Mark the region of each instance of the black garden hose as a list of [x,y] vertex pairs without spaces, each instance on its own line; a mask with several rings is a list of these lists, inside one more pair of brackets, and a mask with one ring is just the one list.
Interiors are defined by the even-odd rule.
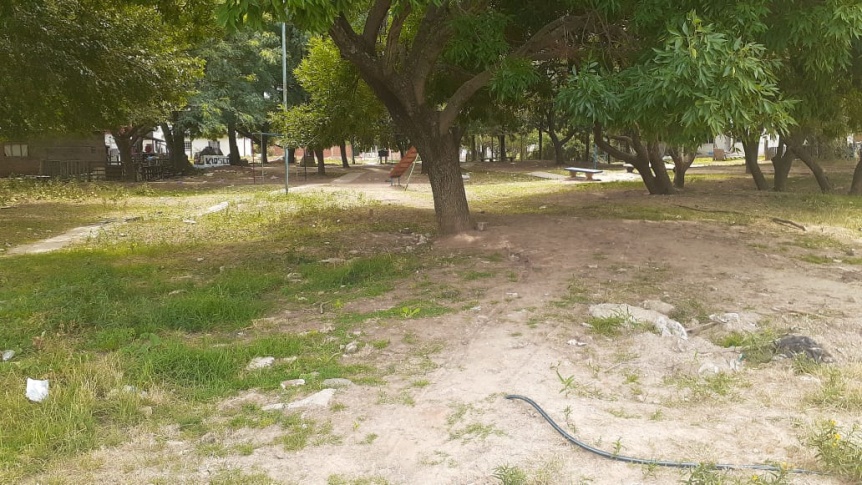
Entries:
[[[608,459],[629,463],[644,465],[683,468],[695,468],[704,464],[701,463],[652,460],[624,456],[598,449],[583,442],[572,436],[562,428],[535,402],[529,398],[519,395],[507,395],[505,399],[516,400],[521,400],[529,404],[561,435],[569,442],[585,450]],[[783,471],[791,473],[804,474],[820,474],[820,472],[803,469],[784,469],[775,465],[757,464],[740,465],[728,464],[710,464],[709,467],[720,470],[738,470],[742,469],[779,472]]]

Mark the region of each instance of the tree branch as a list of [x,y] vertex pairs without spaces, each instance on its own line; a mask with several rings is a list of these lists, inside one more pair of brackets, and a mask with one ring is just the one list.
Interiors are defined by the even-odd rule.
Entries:
[[411,76],[414,94],[418,103],[423,103],[425,96],[425,91],[428,79],[436,61],[442,53],[452,34],[448,21],[450,17],[450,12],[447,5],[436,6],[432,3],[427,9],[411,47],[413,61],[403,70]]
[[595,123],[593,127],[594,140],[596,144],[604,151],[615,158],[636,165],[637,160],[637,156],[629,153],[624,152],[614,147],[604,139],[603,133],[603,129],[600,123]]
[[411,6],[408,4],[405,5],[394,19],[388,33],[385,52],[386,66],[389,70],[395,67],[396,49],[398,47],[402,29],[405,21],[412,11]]
[[439,130],[441,134],[445,134],[452,126],[461,110],[468,100],[479,90],[489,83],[493,75],[492,71],[489,69],[478,74],[460,86],[452,96],[448,100],[445,107],[440,114],[439,123]]
[[376,43],[378,35],[391,7],[391,0],[376,0],[370,11],[362,32],[362,37],[365,43],[374,46]]

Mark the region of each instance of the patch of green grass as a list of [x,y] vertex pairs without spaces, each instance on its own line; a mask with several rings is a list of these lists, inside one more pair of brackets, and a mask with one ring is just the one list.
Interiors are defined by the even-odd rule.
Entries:
[[703,376],[674,376],[666,378],[665,381],[670,384],[676,385],[679,389],[687,391],[687,395],[684,396],[684,401],[691,403],[699,403],[717,400],[732,396],[736,388],[746,384],[738,375],[722,372],[713,375]]
[[839,368],[831,366],[820,366],[815,373],[820,379],[822,383],[821,389],[808,395],[803,400],[808,404],[824,408],[858,413],[862,411],[862,387],[859,383],[860,372],[853,373],[849,370]]
[[378,435],[374,433],[371,433],[366,435],[364,439],[359,443],[363,444],[372,444],[378,437]]
[[592,317],[586,322],[590,327],[590,332],[607,337],[615,337],[621,335],[628,326],[628,320],[625,316],[619,315],[613,315],[615,316],[603,317]]
[[672,319],[684,323],[694,319],[701,321],[706,321],[710,312],[703,304],[700,299],[688,298],[675,302],[674,310],[670,312],[668,316]]
[[491,435],[504,435],[504,433],[492,425],[488,425],[480,423],[472,423],[460,429],[452,430],[450,432],[450,439],[454,440],[459,439],[466,441],[474,439],[484,440]]
[[250,474],[240,469],[234,468],[224,468],[215,472],[209,479],[210,485],[275,485],[280,482],[272,479],[264,473],[254,473]]
[[736,347],[742,349],[742,358],[748,362],[755,364],[764,364],[770,362],[775,354],[775,347],[774,342],[778,335],[772,330],[766,329],[758,332],[731,332],[719,338],[715,343],[720,346],[727,348]]
[[471,270],[462,273],[461,276],[463,280],[468,281],[475,281],[475,280],[491,278],[495,276],[495,272],[485,271],[479,271]]
[[327,485],[388,485],[391,483],[382,476],[361,477],[350,478],[343,475],[330,475],[327,479]]
[[833,262],[832,258],[825,257],[817,255],[811,254],[807,254],[799,257],[800,260],[814,264],[828,264]]

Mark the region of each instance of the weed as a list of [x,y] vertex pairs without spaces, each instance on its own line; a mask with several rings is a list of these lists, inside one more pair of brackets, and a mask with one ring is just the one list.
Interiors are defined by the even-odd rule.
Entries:
[[495,273],[486,271],[479,271],[472,270],[464,272],[460,276],[466,281],[475,281],[475,280],[491,278],[495,276]]
[[722,372],[717,374],[702,377],[696,376],[678,376],[666,378],[666,382],[675,384],[680,389],[688,391],[683,399],[688,402],[698,403],[728,397],[732,392],[735,387],[743,384],[739,375]]
[[372,342],[372,345],[375,349],[380,350],[387,348],[390,344],[392,342],[388,339],[384,339],[386,340],[377,340]]
[[862,412],[862,388],[857,384],[858,380],[849,380],[840,369],[832,367],[820,367],[817,373],[823,382],[820,390],[805,397],[805,402],[816,406],[838,410],[854,412]]
[[330,475],[327,479],[327,485],[389,485],[391,482],[380,476],[349,478],[342,475]]
[[820,424],[807,441],[808,445],[813,446],[817,452],[817,459],[827,471],[858,483],[862,480],[862,434],[857,424],[848,430],[839,428],[836,422],[830,420]]
[[249,474],[240,469],[232,468],[224,468],[215,472],[209,479],[210,485],[273,485],[279,483],[263,473]]
[[430,385],[430,381],[426,379],[422,379],[411,382],[410,387],[417,388],[422,388],[426,387]]
[[468,441],[471,439],[476,438],[483,440],[492,435],[504,435],[504,433],[492,425],[487,425],[479,423],[472,423],[459,430],[450,431],[450,440],[461,439],[464,441]]
[[772,472],[762,475],[753,474],[743,478],[732,475],[726,471],[716,470],[711,464],[701,464],[695,468],[689,470],[689,474],[681,483],[688,485],[789,485],[790,483],[787,471],[783,468],[776,472]]
[[501,485],[523,485],[527,484],[527,475],[525,471],[516,466],[506,464],[495,467],[492,475],[495,479],[499,480]]
[[720,338],[715,344],[725,348],[736,347],[743,348],[742,358],[753,364],[762,364],[770,362],[775,354],[775,348],[774,341],[777,337],[776,333],[770,329],[766,329],[761,331],[752,333],[744,332],[732,332]]
[[373,443],[378,437],[378,435],[373,433],[367,434],[360,443],[363,444],[367,444],[369,445]]
[[622,315],[613,315],[615,316],[603,317],[592,317],[587,322],[592,332],[607,337],[612,337],[619,336],[627,325],[628,319]]

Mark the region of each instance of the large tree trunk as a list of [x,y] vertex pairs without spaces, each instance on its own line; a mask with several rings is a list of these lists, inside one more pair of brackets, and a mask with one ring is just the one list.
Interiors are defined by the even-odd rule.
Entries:
[[170,126],[166,123],[160,123],[165,138],[168,149],[170,164],[173,170],[177,173],[187,173],[192,168],[189,164],[188,157],[185,152],[185,134],[183,130],[178,127],[178,113],[174,111],[173,121],[173,125]]
[[114,133],[114,139],[119,151],[121,164],[123,168],[123,180],[132,182],[136,181],[136,171],[132,157],[131,150],[133,143],[128,137]]
[[758,162],[759,152],[759,143],[760,139],[759,134],[756,136],[745,136],[741,138],[745,154],[746,172],[751,174],[758,191],[768,190],[768,184],[763,174]]
[[317,171],[318,175],[325,175],[324,152],[322,148],[315,148],[313,151],[317,159]]
[[242,164],[239,153],[237,141],[236,125],[232,118],[227,122],[227,132],[229,144],[229,163],[233,166],[237,166]]
[[269,138],[267,134],[262,134],[260,140],[260,146],[261,164],[263,165],[269,163],[268,158],[268,150]]
[[793,151],[789,149],[785,143],[783,137],[779,137],[779,141],[775,156],[771,159],[774,170],[773,190],[777,192],[782,192],[786,191],[786,186],[788,177],[794,157]]
[[345,141],[341,141],[339,145],[340,153],[341,151],[341,156],[342,164],[343,168],[350,168],[346,152],[346,143]]
[[862,196],[862,149],[860,149],[858,153],[859,159],[855,168],[849,193],[851,195],[858,196]]
[[831,192],[833,188],[832,184],[829,180],[822,168],[817,162],[808,147],[804,145],[805,138],[797,135],[788,137],[787,143],[796,155],[813,173],[822,193],[827,193]]
[[664,162],[660,145],[658,142],[650,142],[647,146],[650,164],[654,173],[656,182],[657,194],[664,195],[673,194],[675,190],[670,178]]
[[539,160],[543,160],[543,133],[542,128],[543,127],[539,126],[538,131],[538,148],[539,154],[538,158]]
[[500,150],[500,161],[504,161],[503,162],[507,161],[506,138],[505,134],[499,136]]
[[565,158],[563,148],[563,143],[557,134],[553,129],[549,129],[548,133],[553,145],[554,149],[555,165],[565,165]]
[[290,164],[295,164],[296,160],[296,147],[286,148],[287,156],[287,163]]
[[428,174],[433,196],[436,216],[441,233],[446,234],[454,234],[474,229],[468,206],[459,163],[460,138],[453,134],[439,135],[433,132],[429,134],[424,132],[421,136],[410,135],[422,157],[423,165],[427,167]]

